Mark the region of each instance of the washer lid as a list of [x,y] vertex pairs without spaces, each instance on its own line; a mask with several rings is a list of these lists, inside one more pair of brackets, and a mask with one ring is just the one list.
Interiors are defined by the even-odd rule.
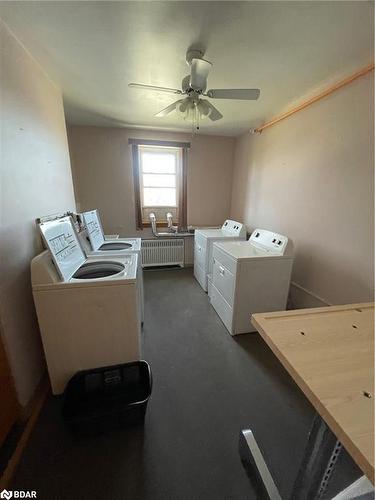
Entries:
[[92,250],[95,251],[99,249],[103,244],[105,240],[104,237],[103,231],[99,217],[98,210],[91,210],[93,211],[83,212],[82,214],[83,220],[86,227],[88,236],[91,244]]
[[52,255],[53,260],[57,268],[61,278],[65,281],[69,280],[77,270],[86,260],[86,256],[78,240],[78,238],[70,217],[65,217],[43,223],[42,222],[39,226],[44,239]]

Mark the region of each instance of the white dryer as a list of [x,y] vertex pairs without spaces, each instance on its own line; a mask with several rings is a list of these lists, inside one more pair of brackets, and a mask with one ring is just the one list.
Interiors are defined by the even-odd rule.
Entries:
[[137,274],[137,254],[129,254],[119,257],[87,259],[78,238],[70,217],[59,219],[40,224],[40,230],[49,249],[33,259],[31,263],[31,277],[34,300],[53,393],[58,394],[62,393],[69,379],[79,370],[87,369],[138,360],[140,356],[140,313]]
[[196,229],[194,236],[194,275],[197,280],[203,289],[208,292],[209,297],[210,293],[212,275],[213,261],[212,257],[213,245],[214,241],[226,240],[224,241],[239,240],[246,240],[246,227],[242,224],[238,222],[230,220],[226,220],[221,228],[212,229],[208,228]]
[[262,229],[256,229],[248,241],[216,242],[213,247],[213,271],[211,299],[211,303],[219,315],[231,335],[250,332],[255,330],[250,321],[251,315],[255,313],[282,310],[286,308],[293,263],[293,253],[292,242],[285,236]]
[[118,257],[129,252],[138,254],[138,274],[140,298],[141,310],[141,319],[144,320],[144,296],[143,275],[141,245],[141,238],[119,238],[106,240],[98,211],[99,210],[92,210],[79,214],[84,225],[85,229],[79,232],[79,237],[85,252],[88,258],[105,256],[110,257]]

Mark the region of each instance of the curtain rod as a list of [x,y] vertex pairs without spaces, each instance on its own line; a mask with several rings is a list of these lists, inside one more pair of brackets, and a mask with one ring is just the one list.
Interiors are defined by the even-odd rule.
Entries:
[[281,121],[327,96],[345,86],[351,83],[355,80],[361,77],[374,70],[375,64],[372,63],[357,72],[335,84],[313,97],[309,99],[288,111],[269,121],[254,130],[254,133],[260,133],[264,130]]
[[132,145],[158,146],[173,147],[186,148],[190,148],[190,143],[189,143],[174,141],[157,140],[137,139],[129,138],[128,143]]

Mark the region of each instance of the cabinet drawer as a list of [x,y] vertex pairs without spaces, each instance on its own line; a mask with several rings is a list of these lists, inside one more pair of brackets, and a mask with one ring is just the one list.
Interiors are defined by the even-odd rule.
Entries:
[[214,258],[213,271],[213,284],[221,294],[228,303],[232,306],[233,302],[235,282],[235,277],[221,262]]
[[218,260],[223,267],[227,268],[234,276],[236,273],[236,260],[231,257],[224,252],[215,244],[213,246],[213,259]]
[[214,284],[211,287],[211,295],[210,299],[212,305],[228,330],[230,334],[232,334],[233,316],[233,312],[232,308],[225,300],[220,293],[216,288]]

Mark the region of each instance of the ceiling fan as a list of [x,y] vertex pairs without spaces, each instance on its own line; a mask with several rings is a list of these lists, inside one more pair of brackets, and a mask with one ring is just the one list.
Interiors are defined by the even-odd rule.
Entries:
[[185,98],[177,100],[156,114],[155,117],[163,117],[175,110],[186,119],[190,119],[196,128],[199,128],[199,120],[206,117],[213,121],[220,120],[223,116],[216,107],[211,104],[207,99],[203,99],[202,96],[214,99],[249,100],[255,100],[259,98],[260,93],[260,89],[210,89],[206,91],[207,85],[207,78],[213,64],[203,58],[203,52],[199,50],[189,50],[186,55],[186,61],[190,68],[190,74],[183,78],[181,88],[181,90],[177,89],[134,83],[129,83],[128,87],[163,92],[186,96]]

